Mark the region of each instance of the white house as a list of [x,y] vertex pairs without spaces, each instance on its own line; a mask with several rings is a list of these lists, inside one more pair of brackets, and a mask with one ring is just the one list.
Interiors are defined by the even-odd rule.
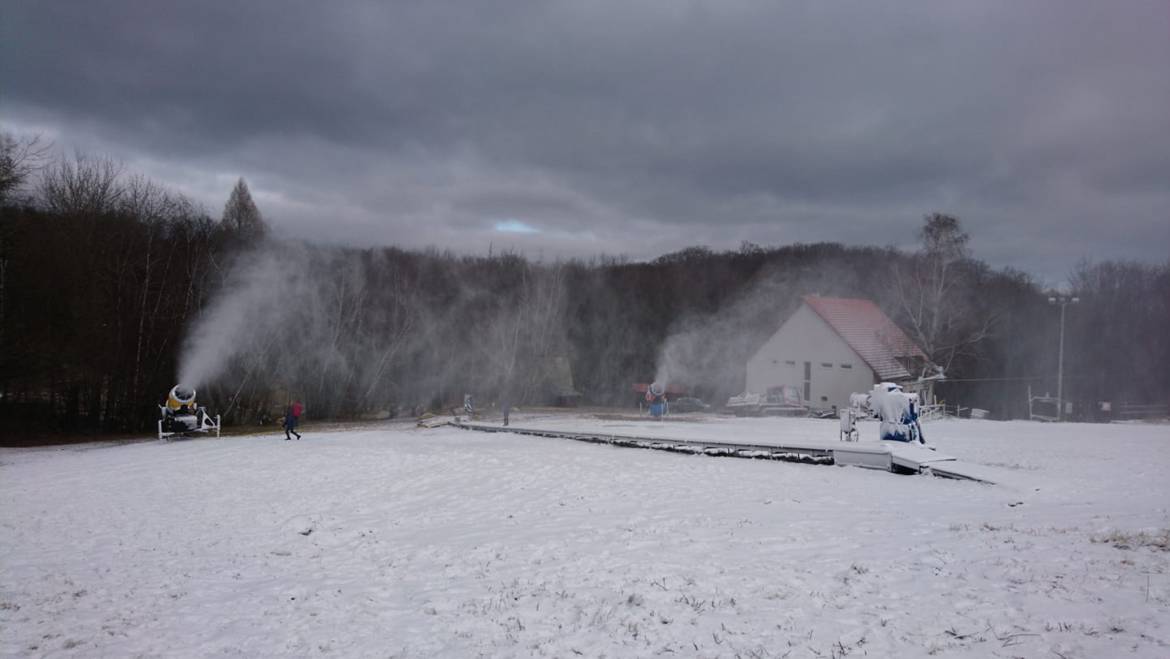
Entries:
[[813,408],[848,407],[850,393],[869,391],[876,382],[905,382],[915,380],[926,360],[926,355],[871,301],[863,299],[829,298],[809,295],[804,297],[799,307],[748,361],[746,369],[746,391],[763,393],[773,386],[796,385],[807,403]]

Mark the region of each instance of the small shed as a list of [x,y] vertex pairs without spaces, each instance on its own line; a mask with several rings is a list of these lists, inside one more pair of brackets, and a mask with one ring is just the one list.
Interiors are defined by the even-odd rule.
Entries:
[[868,391],[877,382],[909,382],[915,380],[928,360],[924,352],[869,299],[833,298],[809,295],[803,297],[799,307],[748,361],[746,369],[746,391],[765,393],[769,388],[784,385],[797,386],[809,406],[815,408],[846,407],[851,393]]

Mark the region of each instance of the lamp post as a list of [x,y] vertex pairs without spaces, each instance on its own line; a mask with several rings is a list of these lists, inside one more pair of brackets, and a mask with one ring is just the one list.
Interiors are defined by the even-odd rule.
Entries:
[[1079,303],[1079,297],[1064,295],[1054,295],[1047,298],[1050,305],[1059,305],[1061,314],[1060,319],[1059,347],[1058,356],[1058,387],[1057,398],[1058,402],[1057,417],[1058,422],[1062,420],[1064,408],[1063,391],[1063,368],[1064,334],[1065,309],[1068,304],[1074,304]]

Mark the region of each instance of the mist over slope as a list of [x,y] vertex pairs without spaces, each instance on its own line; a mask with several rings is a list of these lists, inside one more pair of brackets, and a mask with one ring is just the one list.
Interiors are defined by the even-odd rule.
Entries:
[[[290,397],[301,398],[315,418],[344,418],[450,407],[468,393],[487,406],[506,396],[516,403],[633,404],[632,384],[663,379],[717,405],[743,390],[743,364],[807,294],[870,298],[904,328],[937,327],[922,345],[945,362],[950,381],[939,390],[943,396],[1008,418],[1025,413],[1027,387],[1055,392],[1060,314],[1026,272],[993,269],[965,250],[959,220],[935,214],[925,219],[953,220],[957,242],[910,251],[829,243],[764,247],[750,244],[723,253],[696,246],[643,263],[605,256],[590,260],[539,262],[514,253],[460,254],[438,251],[324,246],[266,236],[212,218],[189,201],[139,178],[125,179],[109,161],[80,158],[55,165],[57,181],[101,182],[101,189],[59,186],[5,207],[0,222],[4,283],[0,317],[0,407],[10,421],[0,432],[150,431],[165,393],[178,381],[198,388],[200,402],[232,423],[250,423],[278,411]],[[1070,280],[1082,302],[1067,311],[1065,394],[1081,410],[1102,400],[1160,402],[1170,395],[1170,296],[1170,264],[1086,263],[1077,266]],[[939,255],[945,257],[946,287],[931,279]]]

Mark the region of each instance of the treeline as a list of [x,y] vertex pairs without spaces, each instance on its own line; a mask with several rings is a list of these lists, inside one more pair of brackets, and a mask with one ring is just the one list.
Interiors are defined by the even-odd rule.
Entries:
[[[824,244],[765,247],[749,244],[725,253],[696,247],[637,264],[616,259],[535,264],[516,254],[464,256],[433,250],[323,248],[274,240],[241,180],[218,219],[184,198],[100,160],[81,157],[49,159],[33,168],[7,137],[0,178],[0,432],[145,432],[153,428],[164,395],[181,376],[196,379],[200,401],[235,423],[252,423],[276,411],[290,396],[302,399],[314,418],[353,418],[367,414],[455,406],[469,392],[482,404],[507,396],[516,404],[564,401],[609,405],[630,403],[630,384],[651,380],[673,359],[672,378],[715,403],[739,391],[745,361],[807,293],[873,298],[945,368],[950,379],[936,390],[947,402],[985,408],[1002,418],[1026,415],[1026,390],[1056,393],[1059,311],[1027,273],[992,269],[967,253],[966,236],[956,218],[935,214],[925,219],[918,252]],[[1070,280],[1081,301],[1065,310],[1065,396],[1086,411],[1098,400],[1166,403],[1170,393],[1170,264],[1106,263],[1077,265]]]
[[222,258],[235,236],[189,201],[138,177],[127,177],[110,161],[80,157],[58,159],[42,169],[37,187],[31,195],[17,195],[19,184],[8,186],[0,213],[0,411],[2,432],[142,430],[157,410],[158,389],[173,377],[175,359],[186,323],[197,313],[221,277]]

